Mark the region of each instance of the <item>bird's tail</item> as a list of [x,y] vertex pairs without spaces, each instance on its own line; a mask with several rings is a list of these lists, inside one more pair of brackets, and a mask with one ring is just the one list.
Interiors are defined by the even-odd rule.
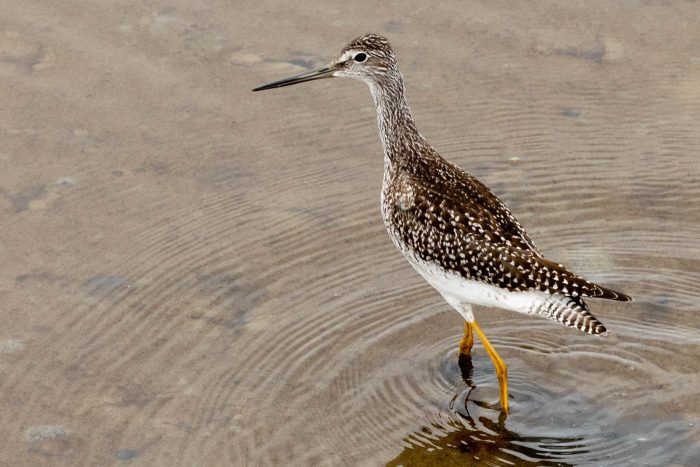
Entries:
[[[567,327],[571,327],[590,334],[604,336],[609,333],[605,326],[592,314],[588,306],[581,297],[573,297],[557,294],[553,294],[538,308],[533,313],[561,323]],[[627,300],[620,298],[612,298],[614,299],[626,301],[631,299],[623,294],[616,293],[617,297],[626,297]],[[607,289],[604,289],[608,292],[614,292]]]

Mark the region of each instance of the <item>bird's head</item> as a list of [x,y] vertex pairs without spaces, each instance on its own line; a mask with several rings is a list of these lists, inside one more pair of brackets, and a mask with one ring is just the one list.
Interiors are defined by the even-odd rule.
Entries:
[[373,34],[367,34],[352,41],[343,48],[338,56],[327,65],[318,69],[306,72],[264,85],[257,87],[252,91],[258,91],[297,84],[302,82],[333,77],[345,77],[357,79],[367,83],[370,87],[381,85],[389,80],[390,76],[399,76],[394,53],[387,39],[381,36]]

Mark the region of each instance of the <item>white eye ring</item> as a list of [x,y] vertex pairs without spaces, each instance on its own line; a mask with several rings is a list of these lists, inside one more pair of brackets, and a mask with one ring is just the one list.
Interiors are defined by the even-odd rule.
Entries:
[[367,55],[363,52],[358,52],[353,58],[353,60],[359,63],[360,63],[364,62],[367,58]]

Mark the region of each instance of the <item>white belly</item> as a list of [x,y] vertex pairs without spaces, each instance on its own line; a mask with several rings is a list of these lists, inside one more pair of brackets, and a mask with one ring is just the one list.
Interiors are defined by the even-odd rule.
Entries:
[[408,261],[425,279],[431,285],[442,294],[446,301],[458,311],[468,321],[474,320],[470,305],[476,305],[501,308],[527,314],[535,313],[538,308],[551,299],[551,295],[538,291],[516,292],[506,290],[486,283],[473,280],[467,280],[458,274],[443,269],[407,255]]

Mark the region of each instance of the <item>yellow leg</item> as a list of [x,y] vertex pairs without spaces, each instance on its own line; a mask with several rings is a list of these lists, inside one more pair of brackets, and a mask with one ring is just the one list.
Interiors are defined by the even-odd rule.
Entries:
[[500,390],[500,402],[502,410],[507,413],[508,409],[507,373],[506,365],[499,356],[491,345],[486,337],[476,322],[475,321],[470,324],[474,329],[482,342],[484,347],[494,364],[499,382]]
[[464,335],[461,340],[459,347],[459,357],[465,357],[470,355],[473,344],[473,338],[471,322],[465,321],[464,328]]

